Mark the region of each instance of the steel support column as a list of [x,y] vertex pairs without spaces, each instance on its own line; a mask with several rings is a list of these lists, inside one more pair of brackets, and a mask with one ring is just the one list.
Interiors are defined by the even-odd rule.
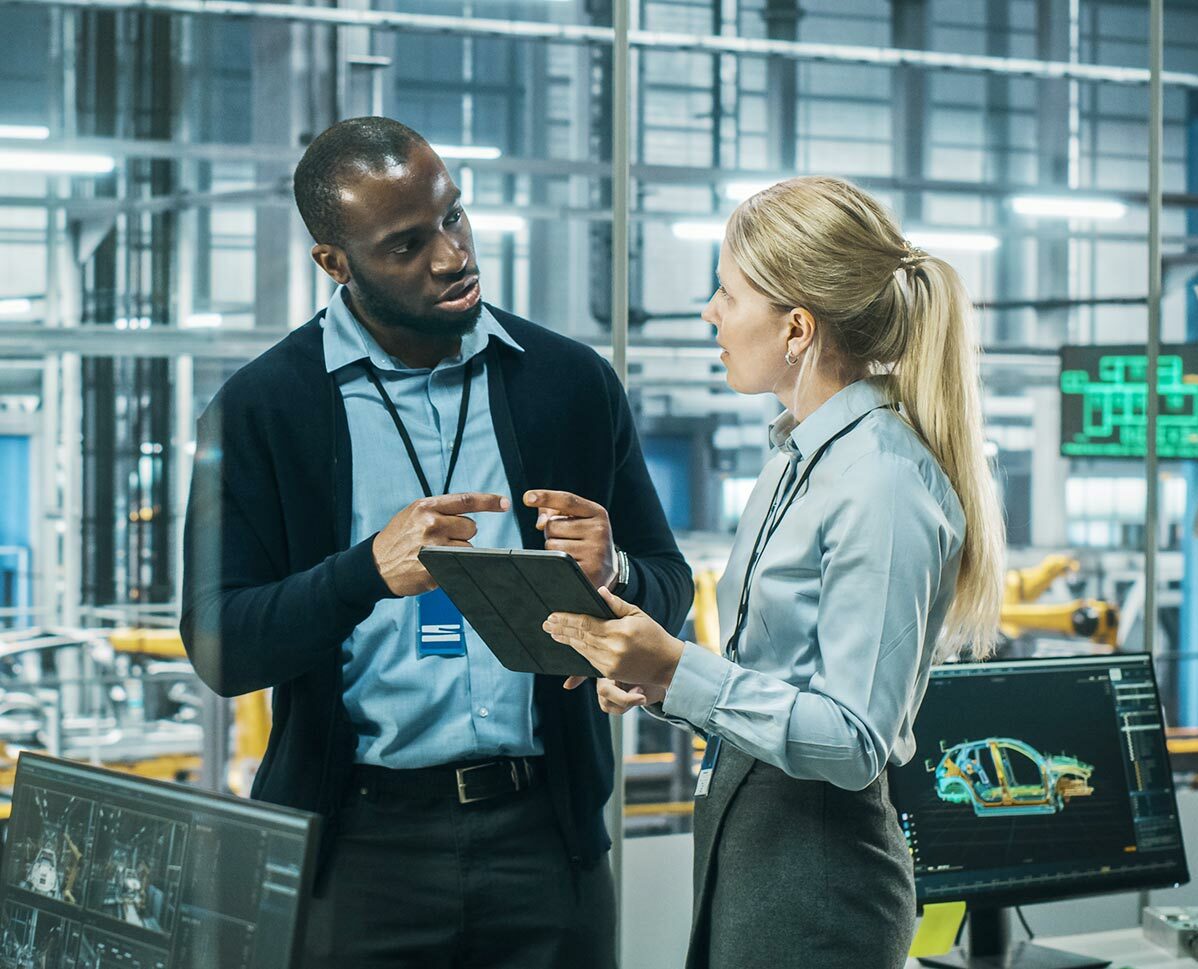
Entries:
[[[612,102],[611,161],[612,242],[611,249],[611,324],[613,367],[622,383],[627,383],[628,372],[627,363],[630,294],[629,235],[629,212],[631,197],[631,172],[629,116],[630,109],[631,54],[628,40],[631,4],[640,0],[612,0],[614,40],[612,51],[611,94]],[[622,718],[614,717],[611,726],[614,766],[613,792],[609,807],[609,825],[613,843],[611,856],[616,896],[616,951],[621,952],[623,918],[621,917],[624,831],[624,752]]]
[[[289,184],[294,166],[286,156],[299,145],[297,134],[304,129],[304,96],[307,90],[301,72],[297,70],[297,39],[303,28],[284,22],[258,22],[253,25],[252,104],[254,139],[261,144],[274,148],[282,161],[262,162],[257,165],[257,178],[260,183]],[[274,328],[288,327],[302,320],[309,309],[300,268],[294,255],[296,234],[291,206],[260,205],[255,209],[254,282],[255,326]]]
[[[1070,129],[1062,120],[1070,115],[1070,80],[1042,80],[1036,83],[1036,105],[1038,185],[1041,190],[1068,192],[1072,186],[1070,175]],[[1036,239],[1037,288],[1035,295],[1041,297],[1072,296],[1072,278],[1070,260],[1070,242],[1068,238]],[[1056,0],[1039,0],[1037,8],[1037,52],[1040,56],[1068,60],[1070,56],[1070,5]],[[1070,310],[1064,307],[1060,311],[1036,314],[1034,334],[1021,334],[1018,343],[1043,342],[1048,345],[1059,345],[1067,342]],[[1004,251],[1015,250],[1007,258],[1017,260],[1022,253],[1015,247],[1003,247]],[[1004,209],[1004,225],[1009,217]]]
[[[893,170],[899,178],[919,179],[924,177],[927,112],[929,101],[929,80],[925,72],[909,66],[900,66],[894,71],[892,136]],[[928,0],[894,0],[892,7],[892,36],[896,47],[914,47],[925,43],[929,35]],[[907,191],[902,194],[898,212],[905,225],[915,224],[923,219],[923,192]]]
[[1161,223],[1163,160],[1163,0],[1149,0],[1150,27],[1149,58],[1150,63],[1149,160],[1149,296],[1147,338],[1146,413],[1146,470],[1144,649],[1155,653],[1157,648],[1157,574],[1159,515],[1159,487],[1157,433],[1159,402],[1157,390],[1161,327],[1162,263]]
[[[1184,471],[1187,487],[1187,508],[1181,540],[1183,567],[1179,652],[1188,656],[1198,651],[1198,460],[1185,463]],[[1198,661],[1182,659],[1177,671],[1178,699],[1178,718],[1180,725],[1198,726]],[[1186,141],[1185,153],[1187,186],[1191,189],[1198,189],[1198,93],[1191,92],[1187,98]],[[1186,342],[1198,342],[1198,272],[1186,281]],[[1187,216],[1187,233],[1198,234],[1198,208],[1190,210]]]
[[[771,134],[767,147],[770,168],[781,171],[795,171],[797,143],[798,74],[799,64],[789,58],[773,57],[767,63],[767,129]],[[802,14],[801,5],[797,0],[767,0],[764,15],[768,38],[795,42],[798,38],[799,22]]]

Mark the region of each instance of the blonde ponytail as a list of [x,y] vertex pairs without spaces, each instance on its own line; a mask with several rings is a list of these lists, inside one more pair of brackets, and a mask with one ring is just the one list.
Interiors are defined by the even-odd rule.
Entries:
[[1004,570],[1004,524],[985,453],[976,344],[971,303],[956,271],[947,263],[909,246],[892,217],[871,196],[841,179],[808,176],[779,183],[746,200],[732,215],[725,235],[729,251],[746,277],[778,307],[806,307],[816,320],[821,353],[828,353],[844,371],[891,373],[890,389],[903,414],[936,458],[953,487],[964,511],[966,530],[956,594],[942,630],[937,659],[957,654],[967,645],[976,659],[988,656],[997,637]]
[[973,308],[957,272],[940,258],[922,255],[907,270],[909,293],[906,346],[894,371],[897,394],[904,416],[929,447],[952,484],[965,514],[966,530],[956,595],[941,634],[940,656],[954,654],[968,643],[974,656],[982,659],[993,650],[1003,591],[1004,541],[1001,511],[986,456],[978,375],[978,350],[972,334]]

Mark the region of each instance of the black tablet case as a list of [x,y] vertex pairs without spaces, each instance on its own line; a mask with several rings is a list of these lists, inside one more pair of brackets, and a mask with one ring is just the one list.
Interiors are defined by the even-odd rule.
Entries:
[[510,670],[559,676],[579,675],[592,677],[601,675],[583,656],[570,647],[553,640],[541,626],[553,612],[579,613],[605,619],[616,618],[573,558],[564,552],[450,547],[424,547],[418,555],[421,562],[501,663]]

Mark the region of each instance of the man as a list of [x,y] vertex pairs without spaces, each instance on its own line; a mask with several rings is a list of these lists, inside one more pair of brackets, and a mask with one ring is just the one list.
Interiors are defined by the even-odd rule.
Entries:
[[612,370],[588,348],[483,303],[472,238],[458,188],[433,150],[418,133],[386,118],[359,118],[336,124],[312,142],[295,173],[296,203],[315,241],[312,258],[339,285],[327,309],[233,376],[202,417],[186,534],[182,634],[197,671],[222,696],[274,687],[274,725],[253,796],[318,812],[326,817],[321,869],[307,933],[306,965],[368,967],[612,967],[613,898],[602,809],[611,791],[612,759],[607,720],[598,710],[593,685],[570,692],[559,679],[508,672],[469,628],[449,642],[423,632],[463,622],[415,557],[423,545],[548,548],[569,552],[596,586],[608,585],[676,631],[693,596],[690,574],[673,541],[645,467],[626,399]]

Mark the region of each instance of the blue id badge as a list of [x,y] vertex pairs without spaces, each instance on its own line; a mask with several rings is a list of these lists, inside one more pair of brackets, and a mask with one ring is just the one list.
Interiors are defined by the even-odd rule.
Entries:
[[466,652],[464,617],[442,589],[437,589],[422,595],[418,598],[418,659],[433,656],[449,657],[464,656]]
[[695,793],[695,797],[706,797],[709,791],[721,744],[721,738],[717,736],[709,737],[703,758],[701,762]]

